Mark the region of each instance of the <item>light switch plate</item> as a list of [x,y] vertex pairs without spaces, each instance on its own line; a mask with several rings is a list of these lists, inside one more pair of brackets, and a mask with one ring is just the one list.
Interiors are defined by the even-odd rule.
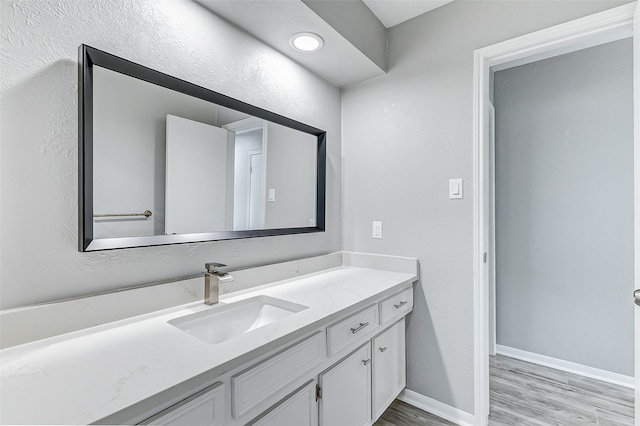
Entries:
[[449,198],[452,199],[462,199],[463,197],[463,179],[459,178],[455,179],[450,179],[449,182]]
[[373,221],[372,226],[372,238],[377,239],[382,239],[382,222],[380,221]]
[[275,202],[275,189],[269,189],[268,192],[268,201],[271,202]]

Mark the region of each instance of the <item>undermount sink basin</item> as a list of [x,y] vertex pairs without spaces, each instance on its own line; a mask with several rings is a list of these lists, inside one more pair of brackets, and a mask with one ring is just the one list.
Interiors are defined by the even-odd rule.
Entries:
[[279,322],[284,318],[308,308],[306,306],[266,296],[258,296],[229,304],[214,307],[205,311],[181,317],[168,321],[169,324],[207,343],[214,344],[238,337],[271,323]]

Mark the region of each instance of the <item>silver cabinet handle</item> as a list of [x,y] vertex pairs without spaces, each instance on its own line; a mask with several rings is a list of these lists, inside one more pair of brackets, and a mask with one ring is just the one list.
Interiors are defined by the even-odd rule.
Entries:
[[368,360],[362,360],[363,365],[365,365],[365,366],[369,364],[371,361],[371,359],[366,359]]
[[640,306],[640,289],[638,289],[634,291],[634,301],[636,305]]
[[403,306],[407,304],[409,302],[405,301],[403,301],[398,304],[394,304],[394,306],[397,310],[398,309]]
[[364,328],[369,325],[369,322],[364,322],[366,323],[360,323],[359,327],[354,328],[349,329],[351,330],[352,334],[354,334],[358,332]]
[[387,349],[387,347],[382,347],[380,348],[379,349],[380,352],[385,352]]

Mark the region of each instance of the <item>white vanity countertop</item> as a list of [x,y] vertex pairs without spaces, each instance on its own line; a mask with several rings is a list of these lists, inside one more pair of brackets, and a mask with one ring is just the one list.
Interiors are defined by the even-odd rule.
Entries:
[[230,303],[258,295],[265,295],[305,305],[309,308],[237,338],[213,345],[205,343],[167,323],[171,319],[212,308],[200,302],[187,304],[9,348],[0,351],[0,422],[4,424],[22,423],[35,424],[88,424],[104,418],[193,377],[207,372],[213,376],[223,373],[249,360],[259,351],[263,353],[336,319],[347,311],[365,306],[377,298],[392,294],[417,280],[416,273],[404,273],[349,266],[342,266],[220,297],[222,302]]

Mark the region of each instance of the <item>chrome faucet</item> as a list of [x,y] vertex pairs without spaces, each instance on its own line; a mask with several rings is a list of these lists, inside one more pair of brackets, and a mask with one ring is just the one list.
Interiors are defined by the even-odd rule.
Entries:
[[[220,284],[222,282],[229,282],[233,281],[233,277],[228,273],[217,270],[216,268],[224,267],[228,265],[212,262],[210,262],[205,264],[206,271],[205,276],[204,303],[208,305],[218,304],[219,300]],[[213,280],[213,286],[211,285]]]

